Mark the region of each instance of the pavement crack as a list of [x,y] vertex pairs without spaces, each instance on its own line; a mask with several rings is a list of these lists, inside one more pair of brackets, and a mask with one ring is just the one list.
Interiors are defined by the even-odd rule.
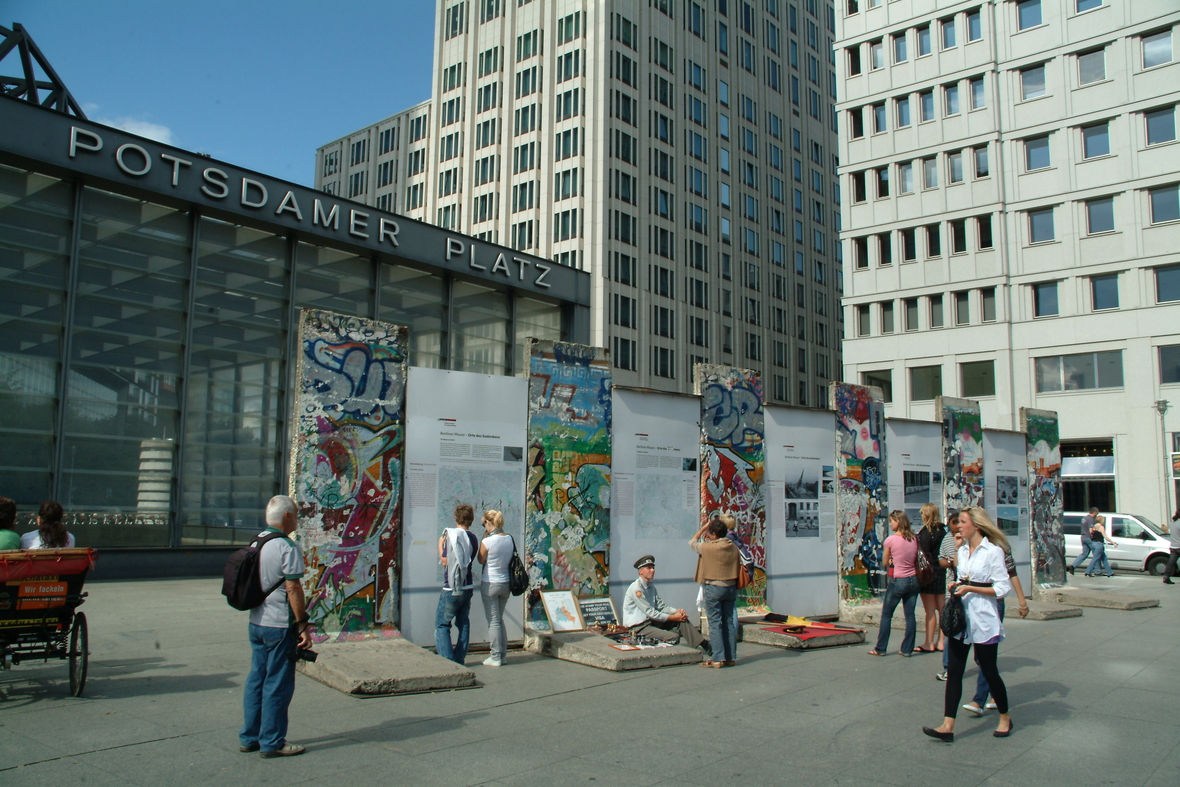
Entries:
[[21,764],[0,769],[0,773],[30,766],[52,762],[97,753],[122,749],[158,742],[187,737],[189,735],[175,735],[123,744],[81,752],[72,753]]

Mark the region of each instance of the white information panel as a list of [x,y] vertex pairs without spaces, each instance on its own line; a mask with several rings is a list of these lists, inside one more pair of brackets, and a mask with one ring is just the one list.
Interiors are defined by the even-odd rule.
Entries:
[[890,510],[904,510],[910,518],[912,527],[915,532],[922,527],[921,506],[929,502],[939,507],[939,514],[945,522],[945,513],[942,509],[943,492],[942,433],[939,423],[894,419],[886,419],[887,471]]
[[766,406],[765,411],[765,434],[767,521],[767,550],[768,606],[776,613],[803,616],[834,615],[839,613],[835,503],[835,421],[833,412]]
[[700,526],[700,474],[699,470],[700,402],[698,397],[644,392],[615,388],[613,392],[611,547],[611,592],[621,613],[623,592],[638,575],[632,564],[641,556],[651,553],[656,559],[655,583],[665,603],[688,610],[693,618],[698,587],[693,581],[698,556],[687,545]]
[[[444,528],[453,525],[453,510],[460,503],[470,504],[476,512],[472,532],[481,539],[485,531],[480,523],[484,510],[494,509],[503,512],[505,531],[514,537],[519,551],[524,549],[522,540],[528,383],[526,379],[415,367],[410,367],[407,382],[407,427],[404,508],[401,629],[404,636],[418,646],[434,645],[434,619],[443,578],[436,547]],[[487,626],[479,591],[481,568],[476,561],[474,571],[476,587],[471,606],[471,642],[487,642]],[[504,615],[508,640],[521,639],[523,598],[511,598]]]
[[993,520],[1009,539],[1019,576],[1026,594],[1031,594],[1031,549],[1029,535],[1029,513],[1026,438],[1025,433],[984,429],[984,506]]

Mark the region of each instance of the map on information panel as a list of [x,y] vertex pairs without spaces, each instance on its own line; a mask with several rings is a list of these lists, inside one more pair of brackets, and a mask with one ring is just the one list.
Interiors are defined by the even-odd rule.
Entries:
[[[454,507],[464,502],[474,508],[475,526],[479,526],[484,510],[499,510],[503,513],[505,530],[519,539],[521,524],[523,520],[521,469],[508,470],[488,469],[477,466],[442,465],[438,470],[437,499],[437,521],[440,535],[443,528],[453,526]],[[472,527],[478,537],[483,538],[482,527]]]
[[680,475],[645,473],[636,473],[634,501],[635,533],[638,538],[655,539],[689,538],[695,533],[694,520],[685,518],[683,513],[686,509],[686,494],[695,493],[694,476],[686,480]]

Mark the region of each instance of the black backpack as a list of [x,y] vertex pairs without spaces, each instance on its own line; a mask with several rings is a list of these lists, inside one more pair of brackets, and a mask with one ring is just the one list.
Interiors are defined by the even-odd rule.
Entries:
[[283,537],[285,534],[272,532],[263,535],[249,545],[233,553],[228,559],[224,569],[222,593],[231,607],[243,611],[251,610],[261,605],[269,595],[283,583],[285,579],[280,579],[273,587],[263,590],[261,583],[261,550],[266,543],[275,538]]

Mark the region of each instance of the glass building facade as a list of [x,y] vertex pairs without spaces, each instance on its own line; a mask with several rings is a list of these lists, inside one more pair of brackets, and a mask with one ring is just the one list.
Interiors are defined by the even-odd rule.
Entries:
[[287,487],[288,419],[299,308],[312,307],[406,325],[410,327],[411,365],[506,375],[522,373],[524,337],[572,340],[569,304],[533,297],[512,286],[479,283],[391,255],[333,245],[264,220],[232,223],[193,204],[155,202],[134,189],[119,193],[72,179],[0,162],[0,444],[4,445],[0,494],[14,499],[26,518],[46,498],[60,501],[80,545],[107,547],[174,547],[241,543],[259,530],[265,501]]

